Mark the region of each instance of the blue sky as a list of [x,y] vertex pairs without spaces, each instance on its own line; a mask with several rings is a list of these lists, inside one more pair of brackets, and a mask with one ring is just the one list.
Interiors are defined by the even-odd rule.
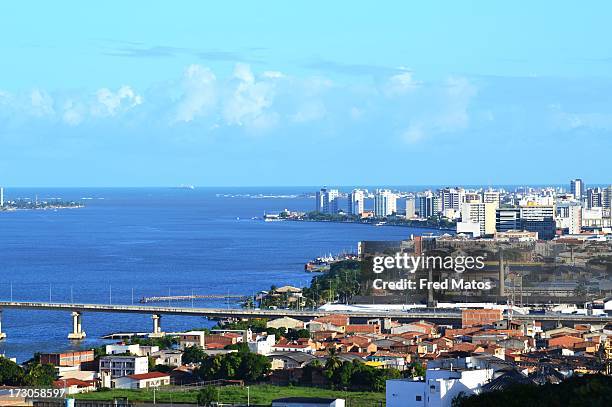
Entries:
[[570,1],[514,2],[370,2],[315,1],[301,2],[265,1],[189,2],[105,2],[97,7],[78,2],[22,2],[0,4],[0,184],[11,186],[149,186],[187,184],[207,186],[228,185],[369,185],[566,183],[569,178],[582,177],[588,183],[610,183],[612,133],[612,31],[608,20],[612,6],[603,0],[581,7]]

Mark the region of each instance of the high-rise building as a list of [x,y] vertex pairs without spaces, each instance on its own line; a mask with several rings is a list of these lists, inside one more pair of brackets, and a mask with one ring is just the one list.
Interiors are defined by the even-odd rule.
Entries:
[[520,208],[497,208],[496,211],[496,232],[505,232],[515,230],[521,230]]
[[426,191],[426,192],[419,194],[417,198],[418,206],[418,213],[420,218],[428,218],[433,216],[437,216],[440,211],[440,197],[434,194],[430,191]]
[[582,179],[574,179],[570,181],[570,189],[576,200],[581,201],[583,197],[585,194],[585,188],[584,183]]
[[348,199],[348,213],[354,215],[361,216],[364,211],[365,207],[365,196],[364,191],[359,189],[354,189]]
[[397,212],[396,202],[397,198],[395,194],[391,191],[387,189],[377,189],[375,193],[374,205],[375,209],[374,211],[376,217],[385,217]]
[[439,211],[444,211],[448,209],[453,209],[459,211],[462,203],[464,202],[465,191],[460,188],[446,188],[439,190],[438,194],[440,198],[440,206]]
[[488,190],[482,192],[483,199],[482,197],[482,202],[487,203],[493,203],[497,209],[500,205],[500,192],[492,189],[488,189]]
[[602,194],[602,205],[601,205],[603,208],[608,210],[608,213],[612,207],[612,185],[609,186],[603,189]]
[[323,188],[316,193],[316,211],[327,214],[334,214],[338,212],[338,199],[339,193],[337,189],[331,189]]
[[494,203],[464,203],[461,208],[461,222],[469,224],[479,224],[480,236],[488,235],[492,235],[495,233],[496,221],[496,214],[495,210],[496,208]]
[[597,187],[595,188],[588,188],[586,192],[586,204],[587,208],[603,207],[604,195],[604,189]]
[[416,201],[414,197],[409,197],[407,198],[406,199],[406,218],[411,219],[409,218],[414,218],[416,215]]
[[554,206],[535,205],[531,205],[525,206],[520,208],[521,220],[521,229],[533,232],[538,232],[538,237],[543,240],[549,240],[555,237],[556,223],[554,217],[555,213]]

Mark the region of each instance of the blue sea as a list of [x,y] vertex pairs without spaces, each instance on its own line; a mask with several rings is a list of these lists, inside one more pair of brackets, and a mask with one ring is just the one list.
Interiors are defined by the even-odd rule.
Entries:
[[[142,296],[204,294],[232,294],[249,295],[274,285],[306,285],[312,276],[303,271],[303,265],[309,259],[329,253],[355,251],[359,240],[396,240],[431,231],[401,227],[377,227],[355,224],[300,222],[262,222],[261,217],[265,211],[312,210],[315,200],[304,195],[315,189],[301,188],[198,188],[194,189],[164,188],[26,189],[5,189],[5,199],[27,198],[45,200],[52,198],[81,201],[86,207],[70,209],[0,212],[0,299],[85,303],[137,303]],[[151,315],[85,313],[82,324],[88,338],[78,344],[66,340],[71,326],[70,313],[49,311],[3,310],[2,329],[8,337],[0,343],[0,352],[24,362],[36,352],[52,352],[75,348],[90,348],[102,344],[102,335],[122,331],[150,332],[152,326]],[[206,319],[197,317],[164,316],[161,323],[164,331],[177,331],[211,325]],[[196,306],[232,307],[237,306],[224,300],[197,301]],[[172,305],[191,306],[191,302]]]

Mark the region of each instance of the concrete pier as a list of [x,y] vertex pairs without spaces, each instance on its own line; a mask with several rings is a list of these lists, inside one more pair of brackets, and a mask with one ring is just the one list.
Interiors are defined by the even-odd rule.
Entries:
[[2,332],[2,312],[0,309],[0,340],[5,339],[6,337],[6,333]]
[[165,336],[165,333],[161,331],[161,315],[159,314],[154,314],[152,315],[153,325],[153,332],[148,336],[153,338],[157,337],[161,337]]
[[85,332],[82,329],[81,313],[79,312],[74,311],[72,312],[73,324],[73,328],[72,332],[68,335],[68,339],[73,340],[81,340],[85,338],[86,336]]

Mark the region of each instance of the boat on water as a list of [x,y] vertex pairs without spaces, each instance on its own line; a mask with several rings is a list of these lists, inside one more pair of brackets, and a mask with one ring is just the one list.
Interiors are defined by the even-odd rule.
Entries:
[[344,253],[334,256],[330,253],[329,255],[318,257],[307,262],[304,266],[304,270],[307,272],[326,272],[330,270],[332,264],[340,261],[349,260],[354,260],[358,258],[357,254],[349,253]]
[[280,221],[284,220],[280,215],[280,213],[264,213],[263,218],[265,222],[269,222]]

